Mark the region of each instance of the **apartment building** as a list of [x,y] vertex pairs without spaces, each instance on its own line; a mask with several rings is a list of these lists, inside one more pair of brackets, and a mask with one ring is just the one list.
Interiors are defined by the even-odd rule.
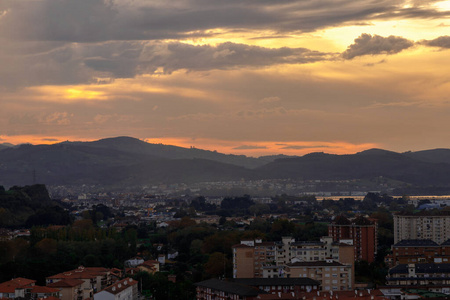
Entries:
[[434,214],[428,211],[421,211],[423,212],[412,214],[398,214],[394,215],[394,243],[397,243],[403,240],[428,239],[440,244],[450,239],[450,212],[440,211],[439,214]]
[[327,259],[331,259],[352,264],[354,261],[354,250],[352,245],[333,242],[332,237],[322,237],[320,241],[314,242],[297,242],[291,237],[283,237],[281,241],[275,242],[264,242],[261,240],[246,240],[237,245],[233,245],[233,278],[270,278],[285,277],[284,272],[284,266],[291,263],[300,262],[304,262],[323,261]]
[[300,278],[298,277],[309,278],[318,281],[323,291],[334,291],[353,290],[354,284],[354,279],[353,264],[343,264],[329,259],[329,260],[314,262],[300,262],[288,264],[285,269],[286,276],[290,278]]
[[450,264],[432,264],[426,263],[424,264],[400,264],[390,269],[386,278],[387,285],[399,288],[415,286],[413,287],[426,289],[430,291],[450,294]]
[[265,292],[253,287],[248,286],[244,286],[240,284],[217,279],[215,278],[193,284],[196,286],[196,300],[209,300],[213,299],[220,300],[226,300],[230,299],[237,300],[254,300],[260,294]]
[[414,240],[402,240],[392,246],[392,254],[388,256],[390,260],[388,265],[392,267],[399,264],[422,263],[450,263],[450,239],[441,244],[439,244],[429,239],[422,240],[416,239]]
[[338,216],[328,227],[328,235],[336,242],[348,240],[351,241],[355,249],[355,260],[364,260],[370,262],[374,262],[377,249],[377,224],[376,220],[366,218],[362,216],[359,216],[353,219],[349,219],[343,216]]
[[106,268],[96,267],[85,267],[81,266],[76,269],[57,274],[46,278],[46,285],[48,286],[53,283],[63,280],[72,279],[77,279],[83,281],[81,285],[82,299],[86,299],[91,298],[95,292],[99,291],[112,284],[112,279],[110,270]]
[[238,279],[226,280],[212,279],[206,280],[195,284],[197,293],[196,299],[201,300],[221,299],[225,300],[234,299],[238,300],[277,299],[302,299],[298,296],[306,292],[318,291],[319,287],[319,282],[308,278],[242,278]]
[[82,286],[85,282],[83,280],[75,279],[66,279],[62,280],[59,280],[59,281],[47,284],[47,287],[55,288],[59,290],[61,296],[61,300],[82,300],[83,298],[83,290]]

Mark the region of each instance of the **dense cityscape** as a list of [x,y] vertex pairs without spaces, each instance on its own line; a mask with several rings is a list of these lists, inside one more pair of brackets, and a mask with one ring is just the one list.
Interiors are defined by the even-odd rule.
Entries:
[[140,194],[83,194],[60,198],[52,198],[44,184],[1,189],[0,232],[0,280],[0,297],[11,299],[32,299],[53,297],[63,300],[108,299],[299,299],[346,297],[389,299],[436,297],[447,297],[449,292],[450,264],[450,198],[397,196],[372,191],[361,197],[321,197],[313,194],[293,196],[285,194],[269,197],[254,197],[247,195],[229,197],[179,196]]

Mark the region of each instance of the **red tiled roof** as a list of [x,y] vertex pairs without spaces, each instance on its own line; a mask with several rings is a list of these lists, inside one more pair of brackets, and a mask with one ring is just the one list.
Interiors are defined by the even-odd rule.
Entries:
[[100,276],[110,271],[108,270],[110,269],[99,267],[85,267],[81,266],[77,268],[77,269],[61,273],[48,277],[46,278],[49,279],[60,279],[64,278],[81,279],[89,279],[93,278],[97,276]]
[[131,286],[136,285],[138,282],[134,280],[131,278],[126,278],[122,280],[117,282],[114,284],[104,289],[103,291],[106,291],[112,294],[117,294]]
[[16,289],[24,288],[33,286],[36,281],[37,280],[33,280],[19,277],[6,282],[0,283],[0,292],[3,293],[14,293]]
[[34,286],[31,290],[30,292],[34,294],[43,293],[49,294],[51,293],[55,293],[59,292],[59,289],[54,288],[46,286]]
[[15,293],[15,291],[17,287],[13,286],[5,285],[6,286],[0,285],[0,293]]
[[84,281],[83,280],[75,279],[62,279],[64,280],[59,280],[59,281],[48,284],[46,285],[49,287],[60,288],[69,287],[73,287],[78,286],[84,283]]
[[36,281],[36,280],[29,279],[20,277],[10,280],[13,282],[19,285],[20,286],[26,286],[31,285],[37,282]]

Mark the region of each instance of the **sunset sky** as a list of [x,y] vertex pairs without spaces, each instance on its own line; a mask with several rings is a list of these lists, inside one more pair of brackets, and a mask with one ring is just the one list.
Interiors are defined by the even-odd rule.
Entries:
[[53,143],[67,140],[86,141],[118,136],[130,136],[150,142],[194,147],[222,152],[255,156],[280,153],[296,155],[319,151],[330,153],[353,153],[374,147],[401,152],[437,148],[450,148],[450,1],[399,0],[177,0],[0,0],[0,143]]

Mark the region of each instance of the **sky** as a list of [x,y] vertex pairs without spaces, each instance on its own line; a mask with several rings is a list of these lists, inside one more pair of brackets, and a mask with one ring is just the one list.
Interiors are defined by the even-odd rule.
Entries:
[[398,152],[450,147],[450,1],[417,0],[99,0],[0,0],[0,143],[18,143],[46,144],[64,141],[88,141],[117,136],[130,136],[149,142],[191,147],[252,156],[276,154],[301,155],[312,152],[347,154],[373,148],[381,148]]

